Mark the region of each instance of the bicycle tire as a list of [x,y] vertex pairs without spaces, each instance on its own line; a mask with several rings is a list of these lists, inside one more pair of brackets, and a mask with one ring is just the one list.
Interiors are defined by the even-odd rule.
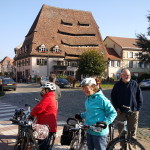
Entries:
[[142,144],[137,141],[136,139],[132,138],[131,138],[127,140],[123,138],[125,137],[118,137],[114,139],[108,144],[107,149],[108,150],[120,150],[121,148],[120,143],[132,144],[136,145],[136,150],[145,150],[145,149]]
[[87,144],[83,143],[81,143],[81,145],[79,149],[80,150],[88,150]]
[[72,140],[70,146],[70,150],[79,150],[79,146],[80,144],[79,140],[78,135],[75,135]]
[[34,150],[39,150],[39,148],[35,138],[33,135],[33,130],[32,132],[29,128],[25,135],[26,144],[25,145],[25,150],[27,149]]

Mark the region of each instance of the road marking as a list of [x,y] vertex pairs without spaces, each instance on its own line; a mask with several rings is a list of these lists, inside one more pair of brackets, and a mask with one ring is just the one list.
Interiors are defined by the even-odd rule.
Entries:
[[15,111],[16,107],[12,106],[5,106],[7,107],[0,108],[0,110],[7,109],[11,109],[12,107]]
[[10,129],[12,130],[7,131],[9,130],[3,131],[2,130],[1,134],[6,135],[4,136],[9,135],[16,135],[18,133],[18,129]]
[[17,107],[13,106],[12,105],[0,102],[0,121],[6,121],[9,120],[14,114],[16,108],[17,110]]

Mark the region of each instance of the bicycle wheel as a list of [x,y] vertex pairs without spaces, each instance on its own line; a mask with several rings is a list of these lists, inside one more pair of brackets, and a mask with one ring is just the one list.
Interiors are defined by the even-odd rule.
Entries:
[[56,134],[54,132],[49,139],[50,146],[48,150],[52,150],[52,148],[54,144],[56,136]]
[[[107,150],[121,150],[119,149],[127,150],[127,147],[128,149],[131,145],[132,146],[136,147],[136,150],[145,150],[145,149],[137,140],[132,138],[128,140],[127,140],[122,137],[120,138],[118,137],[116,138],[109,143],[107,147]],[[124,147],[121,146],[122,144],[123,146]]]
[[[38,144],[37,144],[36,139],[34,138],[33,133],[29,128],[28,131],[26,132],[25,137],[24,137],[26,142],[25,142],[25,145],[23,150],[39,150]],[[22,150],[22,149],[21,150]]]
[[80,144],[79,136],[77,135],[75,135],[72,140],[70,146],[70,150],[79,150]]
[[82,144],[81,142],[81,145],[79,149],[80,150],[88,150],[87,144],[85,143]]

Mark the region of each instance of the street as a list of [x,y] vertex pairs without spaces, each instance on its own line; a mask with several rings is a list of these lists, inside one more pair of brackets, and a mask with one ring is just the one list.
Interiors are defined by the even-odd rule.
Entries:
[[[11,117],[14,112],[13,110],[16,108],[24,108],[25,103],[26,104],[30,104],[32,107],[36,105],[36,101],[33,99],[36,98],[40,99],[40,85],[36,84],[18,84],[17,90],[15,91],[6,91],[6,95],[4,97],[0,97],[0,105],[4,107],[6,107],[6,109],[0,108],[1,115],[0,116],[0,122],[3,121],[7,120]],[[61,123],[60,122],[64,124],[67,118],[70,117],[74,117],[74,114],[84,111],[84,106],[85,96],[79,87],[76,89],[61,89],[62,93],[62,96],[58,103],[59,103],[58,118],[59,124]],[[149,98],[150,96],[150,90],[145,90],[143,91],[144,101],[144,105],[140,113],[139,126],[138,132],[137,136],[140,141],[144,142],[145,145],[150,146],[150,123],[149,118],[150,120],[150,110],[149,112],[150,104]],[[106,96],[106,97],[110,98],[110,94],[111,90],[109,89],[107,90],[103,90],[103,92]],[[59,136],[61,135],[61,131],[59,131]],[[62,149],[63,148],[64,150],[64,146],[60,148]],[[59,144],[59,141],[57,141],[57,144]],[[62,124],[60,128],[62,129]],[[54,146],[57,147],[57,145]]]

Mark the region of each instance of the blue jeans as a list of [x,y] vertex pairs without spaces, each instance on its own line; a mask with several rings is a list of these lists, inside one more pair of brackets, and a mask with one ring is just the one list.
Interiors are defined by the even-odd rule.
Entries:
[[95,150],[93,149],[98,150],[106,150],[106,144],[107,146],[106,138],[107,140],[107,135],[105,136],[99,136],[87,134],[87,142],[88,150]]

